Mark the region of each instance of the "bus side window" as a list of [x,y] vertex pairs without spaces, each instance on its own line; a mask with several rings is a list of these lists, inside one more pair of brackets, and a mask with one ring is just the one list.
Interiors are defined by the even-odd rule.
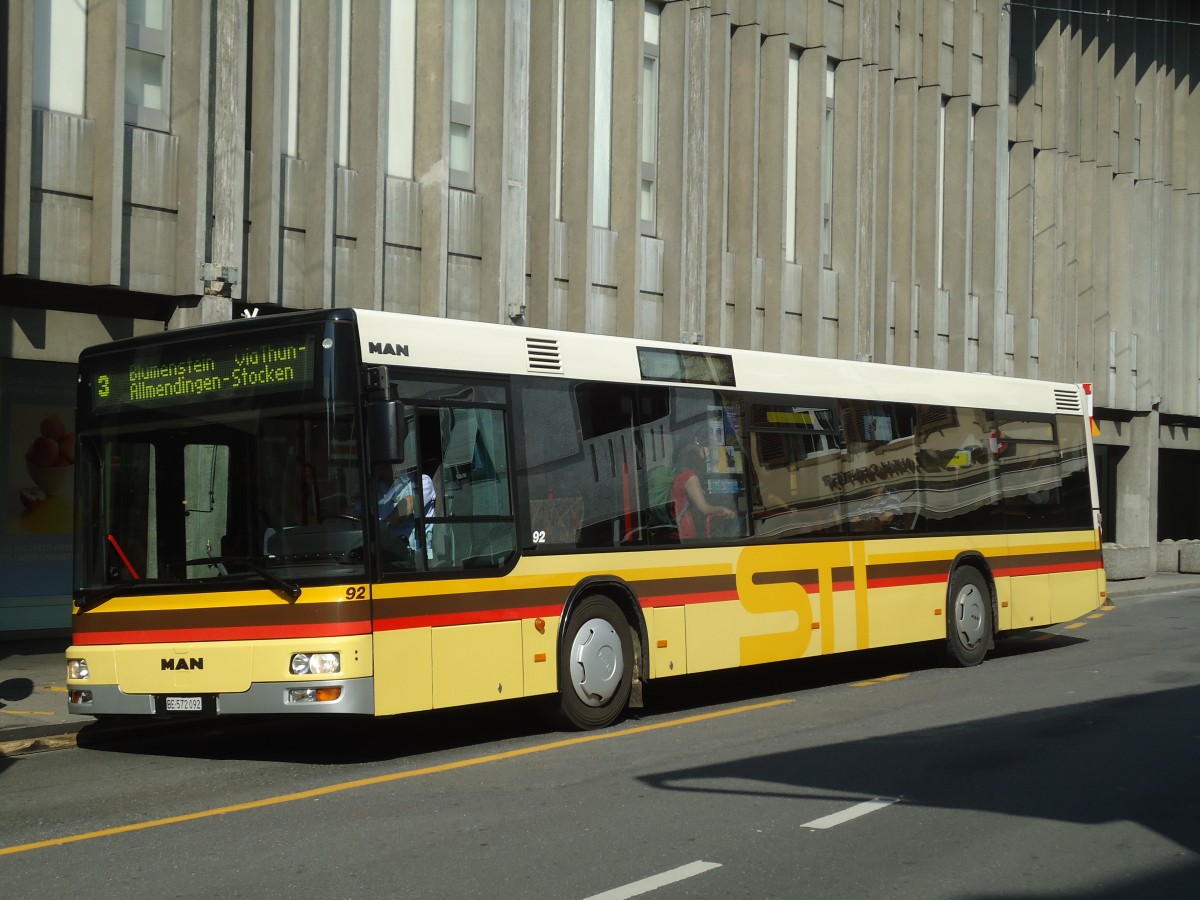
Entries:
[[438,411],[438,429],[441,439],[440,452],[430,464],[437,495],[431,526],[430,568],[484,568],[502,566],[515,550],[516,543],[512,513],[506,432],[503,410],[481,408],[443,408]]

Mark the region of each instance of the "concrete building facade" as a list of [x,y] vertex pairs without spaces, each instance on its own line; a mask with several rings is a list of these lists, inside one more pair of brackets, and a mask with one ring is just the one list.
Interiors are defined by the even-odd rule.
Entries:
[[4,492],[0,562],[12,575],[0,588],[0,631],[65,627],[69,613],[70,496],[29,509],[25,448],[38,433],[70,434],[75,360],[83,346],[124,336],[227,319],[247,311],[348,306],[1094,384],[1106,538],[1128,548],[1110,557],[1127,575],[1153,571],[1161,541],[1200,538],[1200,8],[1185,0],[1039,0],[25,0],[0,4],[4,118],[0,300],[0,479]]

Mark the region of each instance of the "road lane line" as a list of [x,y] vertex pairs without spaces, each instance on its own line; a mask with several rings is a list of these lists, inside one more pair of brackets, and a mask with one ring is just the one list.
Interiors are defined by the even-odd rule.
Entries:
[[423,768],[328,785],[322,787],[226,806],[35,842],[0,848],[2,856],[209,818],[232,813],[264,808],[427,775],[432,775],[610,739],[629,736],[777,707],[793,702],[788,699],[780,699],[614,731],[597,733]]
[[877,798],[877,799],[860,803],[839,812],[807,822],[802,827],[817,829],[828,829],[884,808],[898,802],[898,798]]
[[626,900],[701,874],[722,866],[718,863],[697,861],[650,877],[594,895],[586,900]]
[[909,673],[898,673],[851,684],[852,687],[860,687],[871,686],[907,678]]

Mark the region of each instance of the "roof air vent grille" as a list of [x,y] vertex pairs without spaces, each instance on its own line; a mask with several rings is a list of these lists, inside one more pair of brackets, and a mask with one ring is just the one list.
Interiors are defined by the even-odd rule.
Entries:
[[526,341],[530,370],[538,372],[561,372],[561,363],[557,340],[549,338],[539,338],[527,337]]
[[1056,402],[1056,407],[1059,412],[1079,414],[1083,412],[1082,404],[1079,393],[1076,391],[1060,389],[1055,389],[1054,393]]

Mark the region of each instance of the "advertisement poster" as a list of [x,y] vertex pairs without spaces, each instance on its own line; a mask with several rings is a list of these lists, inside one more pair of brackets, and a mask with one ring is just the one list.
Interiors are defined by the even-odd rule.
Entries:
[[66,609],[71,593],[73,505],[75,468],[74,417],[76,365],[0,358],[0,517],[0,568],[5,574],[0,590],[0,598],[37,597],[62,597]]

